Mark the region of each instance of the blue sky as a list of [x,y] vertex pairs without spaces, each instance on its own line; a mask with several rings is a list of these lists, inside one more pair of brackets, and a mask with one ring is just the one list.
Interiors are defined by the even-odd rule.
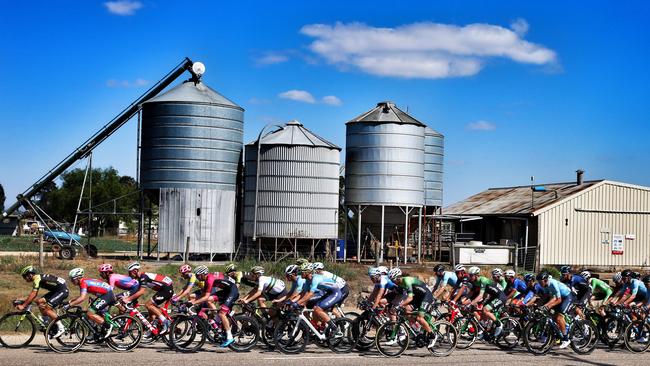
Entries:
[[[109,2],[86,0],[38,3],[2,2],[0,16],[0,145],[3,151],[0,163],[0,177],[10,201],[185,57],[206,63],[205,83],[245,107],[245,142],[251,141],[265,124],[298,119],[315,132],[343,147],[345,140],[345,122],[373,107],[377,101],[391,100],[446,136],[444,198],[447,205],[488,187],[527,184],[532,174],[538,182],[573,181],[576,168],[586,169],[586,179],[609,179],[650,186],[649,64],[650,6],[647,2],[532,2],[390,2],[234,2],[200,1],[187,5],[181,2],[149,0]],[[123,174],[135,174],[136,124],[133,120],[94,153],[94,166],[114,166]]]

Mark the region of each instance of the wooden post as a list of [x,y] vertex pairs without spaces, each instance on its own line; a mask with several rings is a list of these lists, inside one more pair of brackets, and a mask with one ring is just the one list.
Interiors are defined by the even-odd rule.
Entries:
[[188,235],[186,238],[186,242],[184,254],[184,263],[188,263],[189,261],[189,252],[190,242],[190,238]]
[[41,272],[44,268],[44,246],[43,239],[43,235],[42,231],[39,235],[39,265]]

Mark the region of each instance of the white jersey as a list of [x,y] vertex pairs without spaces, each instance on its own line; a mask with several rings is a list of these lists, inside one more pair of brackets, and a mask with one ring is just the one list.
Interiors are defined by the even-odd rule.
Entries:
[[274,295],[279,294],[283,292],[285,288],[285,283],[281,280],[268,276],[260,276],[258,282],[258,290],[264,293]]
[[346,286],[346,281],[342,278],[330,272],[326,271],[321,271],[321,275],[327,279],[330,279],[336,281],[337,286],[340,290],[341,289],[345,286]]

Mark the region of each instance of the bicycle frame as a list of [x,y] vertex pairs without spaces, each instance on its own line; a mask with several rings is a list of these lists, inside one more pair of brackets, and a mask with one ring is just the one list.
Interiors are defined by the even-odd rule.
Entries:
[[299,320],[296,324],[296,326],[292,332],[292,336],[295,337],[298,331],[301,322],[305,324],[309,329],[313,335],[314,335],[321,341],[325,341],[328,339],[324,333],[320,333],[313,325],[311,321],[305,315],[305,313],[313,313],[313,309],[303,309],[303,311],[299,314],[298,319]]

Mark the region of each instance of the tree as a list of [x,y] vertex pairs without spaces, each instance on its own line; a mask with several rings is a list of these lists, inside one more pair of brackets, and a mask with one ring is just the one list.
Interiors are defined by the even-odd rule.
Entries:
[[3,187],[1,183],[0,184],[0,211],[4,211],[4,205],[6,198],[5,192]]

